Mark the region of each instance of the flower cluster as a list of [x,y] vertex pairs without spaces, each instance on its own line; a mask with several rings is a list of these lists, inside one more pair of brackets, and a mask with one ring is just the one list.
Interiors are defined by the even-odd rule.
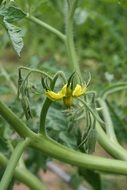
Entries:
[[74,75],[73,73],[68,80],[69,81],[65,84],[64,85],[61,89],[61,90],[57,92],[51,91],[53,90],[47,89],[45,87],[45,94],[50,100],[54,101],[63,100],[64,104],[68,107],[71,107],[73,103],[73,98],[79,97],[85,94],[87,90],[87,86],[86,84],[80,85],[82,84],[76,84],[74,88],[73,86],[74,80],[73,74]]
[[55,101],[63,99],[64,104],[68,107],[71,107],[73,101],[73,97],[78,97],[84,94],[85,94],[85,93],[87,89],[87,87],[86,86],[82,86],[79,84],[78,83],[74,89],[73,91],[70,87],[71,86],[69,86],[66,84],[65,84],[60,91],[57,92],[57,93],[50,90],[46,90],[45,94],[46,94],[47,97],[53,101]]

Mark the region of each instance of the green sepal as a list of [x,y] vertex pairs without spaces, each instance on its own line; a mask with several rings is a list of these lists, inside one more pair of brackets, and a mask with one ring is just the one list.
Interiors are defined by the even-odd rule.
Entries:
[[41,83],[42,85],[45,90],[50,90],[50,87],[49,82],[47,77],[43,78],[42,76]]
[[73,89],[73,82],[74,76],[76,72],[75,73],[75,70],[69,78],[67,84],[67,88],[69,88],[70,87],[72,91]]

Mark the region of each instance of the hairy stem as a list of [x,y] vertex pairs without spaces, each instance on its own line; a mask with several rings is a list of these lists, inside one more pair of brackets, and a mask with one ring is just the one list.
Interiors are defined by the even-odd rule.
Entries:
[[11,125],[14,130],[15,128],[15,130],[20,136],[25,137],[30,137],[31,135],[31,138],[34,134],[34,132],[33,132],[28,128],[27,127],[23,122],[23,121],[16,116],[16,114],[15,114],[10,110],[12,109],[9,109],[0,99],[0,115]]
[[5,171],[3,175],[2,179],[0,183],[0,189],[3,190],[7,190],[7,189],[12,178],[14,174],[14,171],[21,156],[24,150],[29,143],[30,141],[30,139],[26,139],[26,140],[19,142],[14,150],[8,163]]
[[102,99],[100,98],[98,98],[98,101],[100,105],[102,108],[102,113],[104,118],[106,129],[107,136],[109,137],[111,141],[118,143],[115,133],[113,126],[113,125],[110,115],[106,102]]
[[[127,162],[123,161],[116,160],[112,159],[103,158],[96,156],[90,155],[76,151],[66,147],[65,146],[55,142],[54,141],[40,135],[36,139],[31,142],[31,145],[36,148],[37,148],[47,155],[55,158],[70,164],[73,165],[84,168],[92,169],[100,171],[105,172],[127,175]],[[115,150],[115,147],[114,148]]]
[[108,136],[107,136],[102,128],[98,122],[97,122],[96,126],[97,136],[98,141],[103,148],[111,155],[116,158],[119,159],[127,161],[127,151],[120,145],[115,141],[111,141]]
[[[31,140],[30,144],[35,148],[40,150],[47,155],[63,161],[71,164],[77,166],[84,168],[94,169],[100,171],[108,172],[113,173],[123,174],[127,174],[127,162],[123,161],[118,161],[116,160],[103,158],[91,155],[84,154],[66,147],[52,140],[45,136],[41,135],[36,135],[35,133],[31,135],[30,136]],[[127,160],[126,155],[125,157],[126,153],[121,149],[120,151],[120,147],[116,146],[118,144],[113,143],[107,138],[108,140],[105,141],[105,147],[112,147],[112,150],[111,148],[110,153],[114,154],[115,156],[124,160]],[[19,127],[16,120],[12,120],[10,115],[8,115],[7,113],[7,117],[6,116],[6,110],[4,114],[1,115],[5,118],[6,118],[7,118],[8,123],[18,132],[24,136],[23,134],[24,130],[22,133],[16,129]],[[101,133],[100,135],[103,141],[103,134]],[[17,128],[13,127],[17,124]],[[6,108],[6,106],[3,107]],[[1,108],[0,111],[1,113]],[[116,150],[116,154],[115,152]],[[119,154],[118,152],[119,150]]]
[[[78,62],[78,59],[76,54],[74,41],[73,34],[73,18],[74,14],[77,4],[78,0],[74,0],[70,8],[68,7],[67,13],[66,24],[66,47],[69,59],[69,62],[70,68],[72,71],[72,72],[76,71],[80,77],[81,78],[82,78],[81,73]],[[77,81],[79,81],[78,77],[77,76]]]
[[55,34],[57,36],[63,41],[65,41],[65,37],[66,38],[64,34],[63,34],[58,30],[44,22],[37,18],[28,14],[27,16],[27,20],[28,19],[33,22],[45,28],[50,31],[50,32]]
[[46,120],[46,116],[49,108],[52,102],[50,99],[46,98],[43,104],[40,116],[40,133],[44,135],[45,137],[46,133],[46,125],[45,124]]
[[24,70],[29,71],[30,75],[32,73],[36,73],[41,74],[41,75],[46,77],[50,79],[48,80],[52,80],[52,77],[45,72],[37,69],[32,69],[27,67],[21,66],[17,69],[20,70]]

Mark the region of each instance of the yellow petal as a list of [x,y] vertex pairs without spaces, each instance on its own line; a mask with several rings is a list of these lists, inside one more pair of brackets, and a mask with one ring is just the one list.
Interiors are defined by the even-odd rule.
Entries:
[[78,83],[73,91],[72,96],[74,97],[78,97],[82,95],[86,92],[87,89],[86,86],[83,87],[80,85]]
[[63,93],[61,94],[66,95],[67,91],[67,84],[65,84],[61,90],[60,93]]
[[61,99],[65,96],[64,95],[61,91],[57,93],[53,92],[54,91],[47,90],[45,94],[46,94],[47,97],[53,101],[56,101]]

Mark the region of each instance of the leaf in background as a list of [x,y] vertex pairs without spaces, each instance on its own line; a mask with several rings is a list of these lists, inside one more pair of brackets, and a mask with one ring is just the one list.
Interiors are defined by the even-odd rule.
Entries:
[[23,11],[18,8],[11,6],[7,8],[4,13],[4,19],[9,22],[13,22],[18,21],[24,18],[26,15]]
[[21,29],[21,28],[18,27],[10,23],[5,20],[4,19],[4,23],[9,35],[10,39],[12,43],[13,47],[19,56],[20,56],[20,53],[22,49],[24,44],[23,41],[22,36],[23,38],[23,33]]
[[29,149],[28,151],[28,155],[29,155],[26,160],[25,163],[27,167],[32,173],[37,174],[40,169],[40,168],[44,170],[46,170],[47,165],[46,167],[46,165],[48,158],[47,156],[43,155],[40,151],[36,150]]
[[94,190],[101,190],[101,179],[99,173],[98,173],[94,171],[92,171],[88,169],[83,169],[79,168],[79,174],[84,177],[85,180],[92,186]]
[[75,148],[76,146],[76,138],[74,134],[71,134],[66,131],[63,131],[59,133],[59,142],[66,145],[67,146],[71,148]]
[[95,151],[96,139],[96,131],[94,127],[92,130],[91,128],[89,135],[87,143],[88,153],[93,153]]
[[82,179],[77,173],[71,176],[71,180],[70,183],[74,190],[80,189],[79,188],[79,187],[81,183]]
[[24,18],[26,15],[22,10],[16,7],[12,6],[7,7],[5,6],[1,6],[0,9],[0,16],[3,16],[5,20],[9,22],[13,22],[18,21]]
[[3,153],[7,152],[8,148],[6,141],[7,140],[3,137],[0,137],[0,152],[5,152]]
[[0,89],[0,95],[6,94],[10,93],[10,89],[6,86],[2,86],[1,84]]
[[123,5],[121,6],[127,9],[127,1],[125,0],[119,0],[118,4],[119,3],[121,5]]
[[[6,30],[7,29],[10,39],[15,50],[19,56],[24,44],[23,43],[23,38],[22,40],[23,34],[22,29],[12,24],[12,22],[18,21],[24,18],[26,15],[23,11],[18,8],[17,8],[13,6],[8,6],[10,7],[5,6],[1,6],[0,9],[0,16],[2,17],[3,21],[2,21],[5,26]],[[1,22],[1,17],[0,19],[0,24]]]

